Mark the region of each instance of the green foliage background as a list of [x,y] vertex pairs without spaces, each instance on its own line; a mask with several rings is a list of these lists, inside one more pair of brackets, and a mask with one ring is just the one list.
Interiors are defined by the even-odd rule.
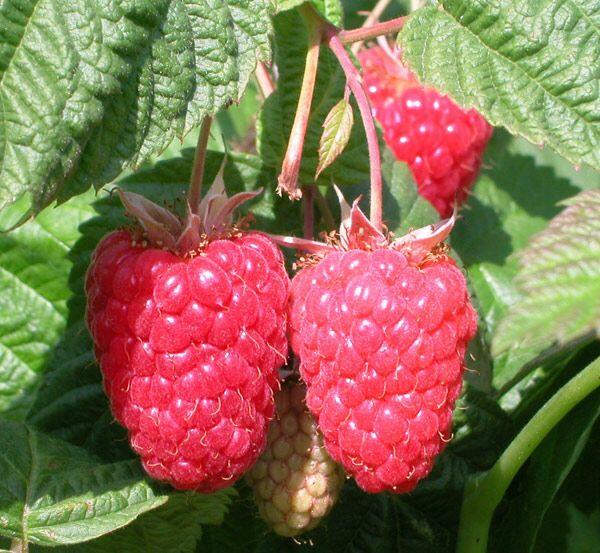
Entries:
[[[30,541],[32,552],[51,545],[67,552],[186,552],[249,551],[450,552],[455,548],[463,489],[469,476],[489,469],[537,410],[572,377],[600,355],[597,335],[600,324],[599,131],[600,4],[597,0],[533,2],[447,0],[417,12],[398,37],[405,58],[417,74],[467,107],[475,106],[497,126],[478,179],[451,238],[453,250],[464,267],[480,316],[480,333],[471,348],[466,388],[456,412],[454,439],[427,479],[409,496],[365,495],[349,480],[336,507],[324,524],[297,542],[277,538],[259,521],[244,483],[210,496],[178,493],[146,479],[121,430],[112,421],[84,322],[83,276],[95,245],[104,234],[124,223],[123,209],[109,191],[115,185],[179,206],[190,176],[197,125],[205,113],[217,113],[207,163],[207,182],[217,173],[225,143],[229,150],[225,176],[230,191],[264,187],[264,194],[248,206],[262,230],[284,234],[301,234],[302,208],[273,193],[299,90],[305,50],[303,24],[291,1],[274,5],[265,0],[220,0],[212,4],[188,0],[75,2],[9,0],[0,6],[0,228],[8,229],[35,212],[37,216],[9,233],[0,234],[0,548],[8,549],[13,539]],[[600,548],[599,391],[594,392],[553,429],[518,474],[496,512],[491,529],[490,551],[582,553]],[[418,196],[408,170],[385,153],[385,222],[397,233],[435,221],[435,211]],[[303,184],[313,182],[322,120],[343,95],[344,79],[332,55],[323,51],[301,175]],[[368,198],[368,162],[362,129],[356,123],[344,154],[322,176],[318,184],[337,217],[330,180],[345,186],[347,196]],[[369,9],[373,2],[324,0],[314,4],[334,24],[360,25],[357,9]],[[280,70],[277,91],[263,103],[250,78],[257,59],[272,57]],[[393,2],[382,19],[407,12],[406,2]],[[183,145],[171,139],[189,133]]]

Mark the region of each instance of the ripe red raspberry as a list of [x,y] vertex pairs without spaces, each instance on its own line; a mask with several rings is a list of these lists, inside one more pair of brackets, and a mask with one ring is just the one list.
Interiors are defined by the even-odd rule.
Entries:
[[477,318],[469,298],[464,276],[441,247],[433,245],[448,234],[454,219],[443,222],[432,230],[434,240],[426,227],[389,245],[381,234],[371,229],[361,212],[354,205],[350,230],[341,241],[349,250],[328,252],[316,265],[302,269],[292,280],[290,324],[292,348],[300,360],[301,375],[307,386],[307,406],[317,418],[329,454],[354,476],[359,486],[370,493],[388,490],[398,493],[411,491],[430,471],[435,459],[450,439],[453,407],[461,389],[465,352],[469,341],[476,333]]
[[271,424],[268,435],[267,448],[247,475],[247,481],[253,489],[255,501],[262,517],[277,534],[288,537],[296,536],[317,526],[335,504],[344,481],[344,471],[330,458],[323,445],[323,440],[315,421],[304,405],[305,387],[300,384],[285,384],[276,397],[276,418]]
[[410,167],[421,195],[427,199],[443,217],[450,216],[455,201],[461,204],[467,196],[480,168],[483,152],[492,133],[492,128],[476,110],[463,110],[449,98],[430,88],[420,85],[407,68],[380,47],[373,47],[358,54],[363,70],[363,76],[373,113],[382,126],[385,140],[397,159],[406,162]]
[[280,251],[263,235],[238,233],[228,239],[211,240],[197,255],[184,257],[143,243],[128,231],[118,231],[105,236],[94,253],[86,278],[87,306],[87,323],[94,340],[95,352],[103,374],[105,388],[115,417],[128,431],[131,446],[141,457],[144,468],[154,478],[168,482],[177,488],[210,492],[230,485],[252,465],[265,445],[267,428],[274,412],[273,391],[279,388],[277,369],[285,362],[288,349],[286,334],[286,311],[289,283]]

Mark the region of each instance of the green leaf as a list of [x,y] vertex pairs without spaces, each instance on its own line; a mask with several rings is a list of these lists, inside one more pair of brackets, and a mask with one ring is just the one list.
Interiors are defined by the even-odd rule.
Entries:
[[[594,188],[600,187],[600,175],[590,170],[583,181],[579,180],[580,175],[549,150],[540,151],[523,140],[510,137],[505,131],[497,128],[487,149],[481,174],[470,195],[452,234],[451,240],[453,248],[458,252],[466,268],[479,311],[484,338],[490,342],[502,318],[506,315],[509,306],[518,301],[519,293],[513,281],[518,269],[516,252],[526,247],[531,237],[545,228],[549,220],[561,212],[558,203],[572,196],[585,187]],[[524,347],[512,349],[493,358],[493,387],[501,388],[511,381],[525,364],[540,365],[536,360],[541,352],[539,348]]]
[[208,526],[203,530],[202,537],[196,548],[197,553],[248,553],[256,551],[258,545],[270,531],[259,515],[250,490],[242,484],[238,484],[240,497],[236,498],[222,524],[218,526]]
[[124,526],[143,513],[162,505],[168,498],[156,494],[144,479],[138,462],[102,464],[83,450],[34,431],[20,423],[0,421],[0,470],[2,486],[0,490],[0,535],[46,545],[67,544],[90,540]]
[[600,511],[596,511],[592,516],[587,517],[573,506],[570,506],[568,513],[571,530],[567,543],[567,549],[566,553],[592,553],[600,549]]
[[396,509],[396,516],[398,540],[397,551],[409,551],[413,553],[451,553],[455,550],[452,545],[452,533],[448,531],[439,523],[437,519],[428,515],[412,505],[401,496],[394,496],[392,500]]
[[313,4],[325,19],[339,27],[343,27],[344,15],[344,11],[341,0],[312,0]]
[[[191,553],[196,550],[196,546],[202,535],[204,525],[220,525],[223,521],[230,505],[236,494],[234,488],[210,494],[184,493],[173,493],[166,503],[160,507],[144,514],[126,527],[97,539],[78,546],[77,553],[105,553],[110,551],[134,553]],[[71,547],[56,549],[57,553],[74,553]]]
[[600,97],[597,85],[598,76],[600,33],[600,10],[597,0],[574,2],[563,0],[524,3],[517,0],[500,0],[493,2],[458,0],[441,0],[441,9],[430,7],[417,11],[398,36],[405,59],[421,80],[450,95],[462,106],[476,108],[495,126],[505,126],[511,133],[521,135],[536,144],[546,144],[576,165],[585,163],[600,170]]
[[304,3],[311,3],[316,10],[327,20],[337,26],[343,26],[344,14],[344,10],[340,0],[307,0],[281,0],[276,0],[277,6],[277,12],[286,11],[302,5]]
[[[275,61],[279,74],[277,89],[265,102],[257,123],[257,144],[260,155],[266,165],[278,172],[281,168],[287,145],[299,96],[307,48],[306,43],[306,29],[302,19],[296,11],[287,11],[274,18],[275,36]],[[322,48],[319,60],[319,66],[305,143],[300,175],[300,184],[310,184],[314,182],[318,161],[319,140],[321,135],[322,123],[335,104],[343,97],[346,79],[337,61],[327,48]],[[356,184],[368,180],[369,166],[365,135],[361,125],[354,125],[345,152],[319,177],[322,183],[329,183],[331,179],[338,185]]]
[[327,115],[323,123],[323,133],[320,140],[319,149],[319,160],[315,177],[317,179],[321,172],[335,161],[343,151],[347,144],[351,134],[354,118],[351,104],[348,100],[342,99],[335,105]]
[[555,502],[548,511],[543,526],[540,530],[534,551],[536,553],[594,553],[600,549],[600,509],[588,515],[577,508],[572,502]]
[[126,166],[139,164],[146,158],[162,151],[174,137],[183,135],[208,115],[239,99],[258,60],[268,60],[270,53],[269,43],[271,3],[267,0],[219,0],[218,5],[199,4],[190,0],[87,1],[57,2],[53,0],[7,0],[0,10],[0,211],[10,206],[2,218],[1,229],[10,228],[47,205],[57,196],[62,200],[81,192],[92,184],[98,186],[110,181]]
[[520,254],[521,268],[515,280],[522,297],[513,304],[499,326],[493,342],[493,350],[496,354],[516,347],[533,346],[545,349],[552,347],[559,348],[574,340],[579,340],[600,331],[600,190],[590,190],[582,193],[562,203],[568,207],[554,219],[546,229],[533,238],[527,248]]
[[584,449],[594,425],[600,415],[600,393],[595,393],[581,404],[553,429],[533,454],[526,468],[516,484],[518,491],[516,498],[508,503],[505,517],[500,528],[492,528],[492,535],[496,537],[490,547],[494,551],[516,551],[527,553],[533,551],[540,526],[546,512],[552,501]]
[[[69,273],[73,264],[70,251],[81,235],[78,229],[79,222],[93,216],[94,210],[87,204],[94,196],[90,194],[85,197],[78,198],[56,210],[48,209],[37,218],[8,235],[0,234],[0,337],[0,411],[6,417],[21,419],[25,416],[35,396],[37,386],[46,367],[46,361],[59,341],[66,327],[69,314],[67,303],[71,295],[68,285]],[[76,352],[86,357],[84,350]]]
[[383,212],[384,222],[392,233],[398,237],[402,236],[411,230],[423,227],[436,222],[439,218],[438,214],[428,201],[419,194],[410,169],[406,164],[395,160],[390,151],[386,149],[383,154],[382,172],[384,181],[383,204]]

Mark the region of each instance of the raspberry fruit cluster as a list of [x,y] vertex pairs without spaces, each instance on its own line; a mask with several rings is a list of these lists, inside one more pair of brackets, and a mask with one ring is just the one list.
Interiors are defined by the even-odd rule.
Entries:
[[373,114],[382,126],[385,140],[397,159],[407,163],[411,169],[421,195],[427,199],[443,217],[450,216],[455,203],[462,204],[479,172],[484,151],[493,129],[476,110],[463,110],[449,98],[430,88],[422,86],[397,58],[393,57],[382,48],[377,46],[360,52],[359,57],[362,66],[364,82],[371,103]]
[[279,389],[278,368],[285,363],[288,351],[286,330],[289,281],[279,249],[265,235],[241,233],[230,238],[212,240],[198,255],[185,257],[141,241],[129,231],[117,231],[106,236],[94,252],[86,278],[87,320],[114,417],[127,429],[131,446],[139,455],[148,474],[177,488],[209,492],[230,485],[244,474],[264,449],[268,425],[274,414],[274,391]]
[[[304,268],[293,278],[290,320],[292,349],[300,360],[300,372],[307,385],[307,405],[316,417],[328,451],[334,460],[340,462],[361,488],[372,493],[388,490],[398,493],[408,492],[431,471],[435,459],[450,439],[453,409],[461,388],[466,348],[477,329],[477,317],[470,301],[464,276],[444,250],[414,255],[415,241],[407,249],[390,246],[329,252],[315,265]],[[362,240],[368,230],[368,221],[355,213],[361,231],[355,234]],[[384,237],[373,231],[373,237],[382,245]]]

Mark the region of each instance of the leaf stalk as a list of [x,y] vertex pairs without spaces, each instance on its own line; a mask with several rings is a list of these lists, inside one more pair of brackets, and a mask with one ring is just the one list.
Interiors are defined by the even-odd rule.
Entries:
[[408,16],[403,16],[383,22],[350,30],[341,30],[338,34],[340,41],[344,44],[348,44],[356,42],[361,42],[367,40],[374,39],[380,36],[396,33],[402,29],[408,19]]
[[323,27],[321,19],[316,18],[308,6],[304,5],[298,8],[305,21],[308,31],[308,47],[302,83],[297,107],[286,151],[282,165],[282,169],[278,179],[278,193],[286,192],[292,199],[300,199],[302,192],[298,185],[298,180],[302,158],[304,144],[311,108],[317,73]]
[[466,485],[461,512],[458,536],[457,553],[485,553],[487,549],[489,530],[494,512],[517,473],[536,448],[563,417],[581,401],[600,386],[600,358],[598,358],[574,377],[552,396],[519,433],[488,472],[475,476]]
[[256,67],[255,76],[260,92],[264,99],[268,98],[275,90],[275,85],[269,70],[264,62],[258,62]]

